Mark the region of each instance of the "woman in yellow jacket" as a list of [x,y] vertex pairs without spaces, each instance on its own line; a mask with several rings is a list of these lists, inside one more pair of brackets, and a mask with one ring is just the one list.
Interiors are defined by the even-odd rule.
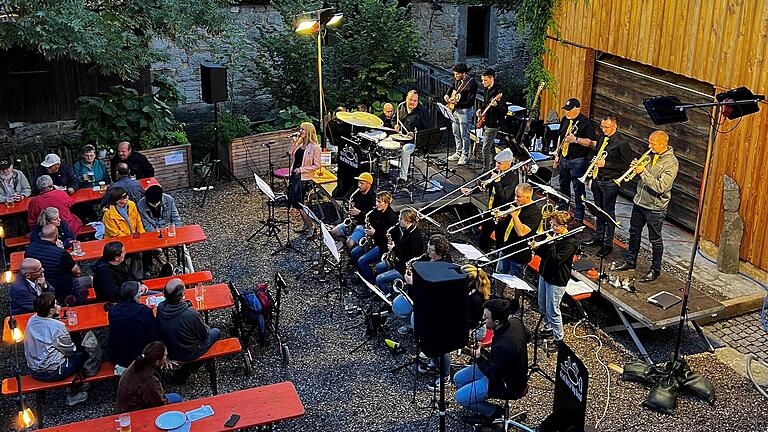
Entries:
[[123,187],[111,187],[108,192],[108,198],[109,206],[103,210],[103,222],[105,230],[104,238],[127,236],[136,233],[143,233],[145,232],[140,215],[137,209],[136,204],[129,199],[127,192]]

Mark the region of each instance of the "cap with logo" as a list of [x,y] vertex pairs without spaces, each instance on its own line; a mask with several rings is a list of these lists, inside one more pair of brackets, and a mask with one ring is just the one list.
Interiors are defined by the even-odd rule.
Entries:
[[354,178],[357,180],[364,181],[369,183],[370,184],[374,183],[373,182],[373,178],[371,174],[367,172],[363,172],[358,176]]
[[566,101],[566,102],[562,108],[563,109],[569,111],[575,108],[579,108],[581,106],[580,101],[576,98],[571,98]]

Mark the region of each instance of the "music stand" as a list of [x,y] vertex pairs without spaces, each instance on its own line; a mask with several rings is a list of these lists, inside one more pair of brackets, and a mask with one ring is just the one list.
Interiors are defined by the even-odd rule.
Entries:
[[[613,219],[604,211],[593,202],[586,199],[586,197],[582,197],[582,200],[586,206],[589,210],[596,218],[596,224],[600,222],[597,219],[602,218],[608,223],[612,224],[615,228],[620,226],[620,222]],[[597,290],[598,294],[600,293],[602,281],[605,275],[603,274],[604,262],[604,256],[600,255],[599,267],[597,285]]]
[[[425,168],[425,172],[423,173],[424,181],[422,196],[422,201],[425,194],[428,190],[435,188],[439,191],[444,187],[438,182],[431,179],[440,172],[439,168],[435,174],[429,175],[429,169],[431,158],[430,153],[442,143],[442,139],[448,126],[442,126],[421,131],[415,136],[414,143],[416,147],[414,154],[418,153],[424,156]],[[447,167],[447,159],[444,167]],[[416,166],[412,162],[412,166]],[[456,175],[463,179],[460,175]],[[440,164],[436,163],[436,166]]]
[[278,224],[283,223],[275,217],[276,200],[281,199],[285,199],[288,197],[283,193],[276,195],[268,184],[255,173],[253,173],[255,182],[258,189],[267,197],[268,216],[266,219],[259,221],[261,225],[256,231],[251,234],[247,241],[249,242],[256,236],[266,230],[267,237],[274,237],[281,249],[283,244],[279,236],[281,230]]

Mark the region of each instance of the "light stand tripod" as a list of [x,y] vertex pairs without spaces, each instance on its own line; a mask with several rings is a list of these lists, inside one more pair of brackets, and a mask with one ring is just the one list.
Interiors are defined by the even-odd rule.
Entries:
[[237,181],[246,193],[250,193],[245,184],[239,179],[232,174],[226,167],[221,164],[221,160],[219,158],[219,148],[218,111],[218,102],[214,102],[214,143],[209,155],[211,160],[208,169],[203,178],[201,183],[204,185],[204,193],[201,205],[201,207],[204,207],[206,202],[208,191],[212,188],[212,184],[214,176],[219,177],[222,172],[229,178]]

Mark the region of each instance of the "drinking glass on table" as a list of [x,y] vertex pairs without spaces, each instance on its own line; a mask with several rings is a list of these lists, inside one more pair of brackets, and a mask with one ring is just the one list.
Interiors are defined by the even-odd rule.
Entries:
[[129,414],[121,414],[115,422],[117,422],[119,426],[118,431],[121,432],[131,432],[131,418]]
[[69,309],[67,312],[67,322],[69,326],[76,326],[78,323],[77,312],[73,309]]
[[205,289],[204,285],[200,284],[199,284],[195,286],[195,299],[197,303],[198,307],[198,308],[204,303]]
[[170,224],[168,227],[168,232],[167,230],[168,237],[175,237],[176,233],[176,229],[175,224]]
[[72,242],[72,255],[78,256],[82,256],[86,254],[81,250],[81,242],[76,240],[75,240],[73,241]]

